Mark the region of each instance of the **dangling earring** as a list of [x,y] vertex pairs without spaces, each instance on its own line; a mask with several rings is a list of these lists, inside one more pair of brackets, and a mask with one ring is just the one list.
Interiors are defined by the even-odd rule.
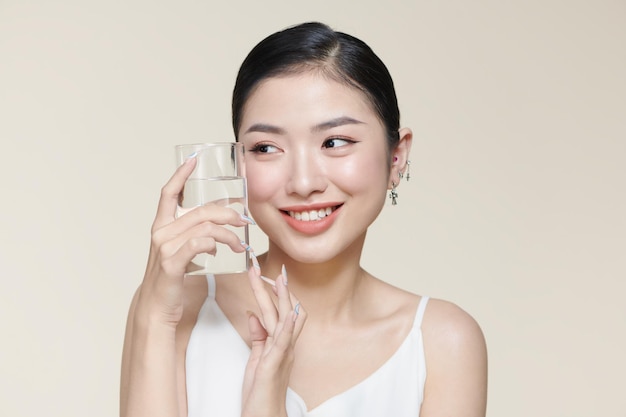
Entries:
[[409,181],[410,177],[410,169],[411,161],[407,159],[407,163],[406,178],[407,182]]
[[392,188],[389,195],[392,201],[392,205],[397,205],[397,201],[398,195],[396,188],[396,183],[394,182],[392,182]]

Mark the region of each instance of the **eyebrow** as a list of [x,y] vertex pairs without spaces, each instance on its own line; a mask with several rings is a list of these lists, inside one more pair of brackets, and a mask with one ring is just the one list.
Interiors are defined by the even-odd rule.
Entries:
[[[311,128],[311,132],[316,133],[340,126],[351,124],[363,124],[364,122],[358,120],[347,116],[342,116],[316,125]],[[282,128],[268,124],[262,123],[256,123],[248,128],[245,133],[256,132],[284,135],[287,132]]]
[[247,129],[245,133],[255,132],[268,133],[283,135],[286,133],[285,130],[279,127],[263,123],[256,123],[251,126]]
[[347,116],[342,116],[344,117],[339,117],[319,124],[315,126],[310,130],[313,132],[319,132],[330,129],[336,127],[349,124],[361,124],[365,123]]

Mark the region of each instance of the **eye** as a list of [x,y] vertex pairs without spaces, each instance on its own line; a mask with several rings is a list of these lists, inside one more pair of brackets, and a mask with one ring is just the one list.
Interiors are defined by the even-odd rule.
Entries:
[[272,145],[260,143],[255,145],[250,149],[249,148],[249,152],[253,153],[257,153],[266,154],[278,152],[278,148]]
[[340,138],[331,138],[324,141],[323,146],[325,148],[336,148],[345,146],[355,142],[351,140]]

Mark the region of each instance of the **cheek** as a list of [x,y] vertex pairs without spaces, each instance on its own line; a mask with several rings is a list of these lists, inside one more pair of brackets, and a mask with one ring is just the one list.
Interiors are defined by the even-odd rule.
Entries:
[[378,192],[386,189],[388,173],[386,159],[378,153],[372,153],[366,156],[361,154],[358,158],[347,160],[335,167],[333,176],[337,181],[355,191],[367,191]]
[[275,167],[272,169],[263,169],[259,164],[248,164],[246,168],[248,195],[248,203],[251,208],[258,202],[266,201],[276,194],[277,190],[282,186],[283,173]]

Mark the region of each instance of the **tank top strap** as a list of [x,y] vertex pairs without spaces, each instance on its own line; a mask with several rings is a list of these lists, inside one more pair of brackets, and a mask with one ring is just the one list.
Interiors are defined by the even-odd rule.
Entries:
[[206,276],[208,287],[208,293],[207,297],[211,299],[215,299],[216,288],[216,284],[214,275],[212,274],[207,274]]
[[414,327],[421,328],[422,323],[425,310],[430,297],[426,296],[422,296],[418,305],[414,322]]

